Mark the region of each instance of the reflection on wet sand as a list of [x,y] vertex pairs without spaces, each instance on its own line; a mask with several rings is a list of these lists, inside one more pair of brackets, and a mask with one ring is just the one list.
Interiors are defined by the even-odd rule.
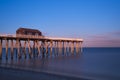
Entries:
[[[26,66],[26,67],[30,66],[28,67],[32,66],[41,67],[45,65],[46,67],[49,63],[50,61],[54,59],[55,60],[60,60],[64,58],[68,59],[72,59],[76,58],[76,59],[80,57],[81,53],[77,54],[76,55],[74,51],[71,55],[69,54],[68,56],[67,54],[69,51],[69,49],[67,53],[67,47],[66,50],[66,54],[65,52],[65,48],[57,49],[59,48],[54,48],[53,47],[52,52],[51,54],[51,49],[48,49],[48,53],[47,54],[49,55],[44,54],[44,57],[43,55],[39,56],[35,55],[37,54],[32,54],[35,56],[31,57],[33,58],[29,57],[29,53],[28,52],[30,51],[25,51],[30,49],[27,49],[25,50],[24,46],[23,48],[20,48],[20,54],[23,54],[20,59],[16,57],[18,56],[15,55],[17,55],[17,51],[18,53],[17,49],[14,48],[12,52],[10,48],[8,50],[8,54],[12,53],[13,54],[14,52],[13,60],[12,58],[11,60],[11,55],[8,56],[8,58],[7,60],[4,53],[2,60],[1,58],[0,62],[1,61],[0,63],[3,64],[8,65],[6,64],[10,65],[8,64],[13,65]],[[41,50],[44,51],[43,53],[47,51],[45,50]],[[3,53],[5,50],[6,49],[3,49]],[[57,52],[57,53],[54,52],[58,51]],[[16,52],[16,54],[14,53],[15,52]],[[25,57],[26,54],[26,59]],[[45,49],[44,47],[43,49]],[[35,50],[37,50],[36,48]],[[75,49],[74,50],[75,52]],[[57,55],[58,54],[60,55]]]

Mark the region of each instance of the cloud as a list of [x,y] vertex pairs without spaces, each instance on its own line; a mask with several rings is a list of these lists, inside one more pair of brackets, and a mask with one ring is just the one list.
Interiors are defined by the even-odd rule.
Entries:
[[86,39],[85,38],[84,45],[84,46],[89,47],[120,47],[120,31],[116,31],[114,32],[110,32],[103,34],[92,35],[90,36]]
[[118,35],[120,35],[120,31],[115,31],[117,32],[111,32],[111,34]]

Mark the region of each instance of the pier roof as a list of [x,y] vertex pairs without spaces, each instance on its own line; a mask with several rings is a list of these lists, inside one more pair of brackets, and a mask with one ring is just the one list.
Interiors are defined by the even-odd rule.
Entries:
[[42,35],[42,32],[36,29],[24,28],[20,28],[16,30],[16,34],[21,34],[28,35],[29,34],[34,35],[38,34],[36,35]]

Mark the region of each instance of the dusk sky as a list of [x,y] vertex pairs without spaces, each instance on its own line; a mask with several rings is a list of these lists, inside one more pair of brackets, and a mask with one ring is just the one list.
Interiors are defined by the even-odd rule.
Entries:
[[59,37],[67,37],[78,38],[82,38],[84,39],[84,43],[83,46],[90,47],[120,47],[120,0],[0,0],[0,34],[6,34],[4,33],[11,34],[15,34],[17,29],[20,27],[24,27],[29,28],[38,29],[43,32],[43,34],[46,36]]

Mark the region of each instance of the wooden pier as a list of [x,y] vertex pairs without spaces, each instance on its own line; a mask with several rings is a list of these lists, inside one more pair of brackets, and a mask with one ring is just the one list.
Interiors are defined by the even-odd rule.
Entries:
[[[12,35],[8,34],[4,35],[0,34],[0,58],[2,58],[2,48],[5,47],[6,53],[6,60],[8,57],[8,49],[9,47],[11,52],[10,56],[11,54],[11,59],[13,59],[14,52],[13,49],[16,48],[17,50],[18,55],[17,53],[18,58],[21,58],[22,54],[20,54],[20,50],[22,49],[24,57],[26,58],[26,49],[28,49],[29,55],[29,57],[32,57],[34,52],[35,54],[36,52],[36,51],[33,51],[33,49],[37,49],[37,56],[38,54],[38,56],[42,55],[43,56],[48,54],[48,52],[50,52],[50,55],[52,55],[53,48],[55,48],[55,52],[58,56],[60,54],[57,54],[57,50],[59,52],[62,50],[60,49],[64,49],[65,54],[67,51],[71,51],[69,52],[74,53],[75,50],[77,54],[81,53],[82,51],[82,45],[83,39],[69,38],[58,38],[48,37],[36,35],[19,35],[21,34]],[[50,51],[48,51],[48,47],[49,49]]]

